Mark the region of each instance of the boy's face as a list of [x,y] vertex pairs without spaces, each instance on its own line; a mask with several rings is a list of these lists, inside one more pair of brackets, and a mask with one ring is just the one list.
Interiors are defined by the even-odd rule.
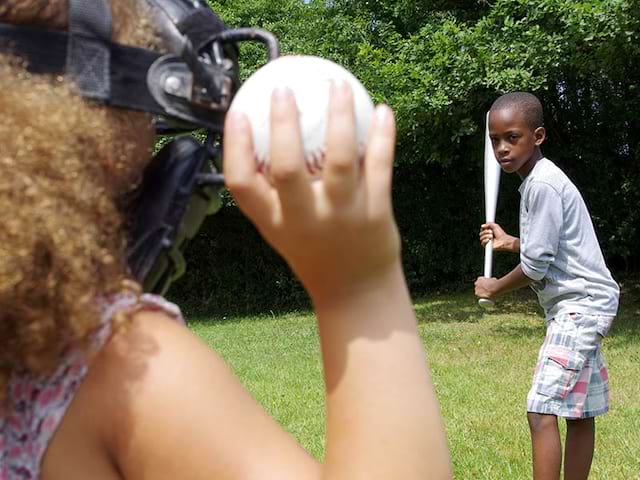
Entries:
[[495,155],[503,170],[508,173],[517,172],[521,177],[525,177],[531,170],[540,157],[539,148],[545,138],[545,131],[543,127],[532,129],[526,122],[523,114],[518,110],[511,108],[505,108],[490,112],[489,120],[489,134]]

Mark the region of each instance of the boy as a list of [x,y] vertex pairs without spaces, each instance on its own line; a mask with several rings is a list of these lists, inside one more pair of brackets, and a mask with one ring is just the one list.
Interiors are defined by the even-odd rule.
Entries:
[[520,238],[509,236],[498,224],[490,223],[481,225],[480,238],[482,246],[492,239],[494,250],[520,253],[520,264],[500,279],[479,277],[475,283],[475,294],[481,298],[494,298],[506,292],[530,285],[536,293],[544,311],[547,328],[546,338],[540,350],[531,389],[527,398],[528,419],[532,441],[534,479],[559,479],[562,459],[561,443],[556,417],[565,417],[567,424],[564,469],[564,479],[587,479],[592,461],[595,433],[594,417],[608,411],[608,388],[607,371],[600,349],[601,340],[606,335],[617,312],[619,289],[605,264],[587,208],[577,188],[559,168],[543,156],[540,146],[545,140],[542,107],[538,99],[530,93],[514,92],[498,98],[491,107],[489,122],[490,137],[496,157],[505,173],[516,173],[522,178],[520,212]]

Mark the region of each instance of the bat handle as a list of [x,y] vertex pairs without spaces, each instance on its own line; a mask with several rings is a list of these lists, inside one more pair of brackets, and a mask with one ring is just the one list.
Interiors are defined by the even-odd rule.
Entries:
[[485,246],[484,267],[484,277],[489,278],[493,277],[492,276],[493,252],[493,242],[489,241]]
[[[492,274],[492,267],[493,259],[492,261],[493,253],[493,248],[492,241],[490,241],[485,245],[484,272],[484,278],[491,278]],[[486,309],[494,306],[495,302],[493,300],[486,298],[480,298],[478,301],[479,306]]]
[[480,298],[478,301],[478,305],[483,308],[487,309],[492,307],[496,304],[495,303],[493,300],[486,298]]

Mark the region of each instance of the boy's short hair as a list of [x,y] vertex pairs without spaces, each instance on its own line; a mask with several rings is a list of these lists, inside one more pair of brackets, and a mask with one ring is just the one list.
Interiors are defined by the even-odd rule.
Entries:
[[536,129],[544,126],[543,113],[543,108],[539,99],[533,94],[526,92],[513,92],[501,96],[495,100],[491,107],[491,111],[507,109],[515,109],[523,114],[526,124],[532,129]]

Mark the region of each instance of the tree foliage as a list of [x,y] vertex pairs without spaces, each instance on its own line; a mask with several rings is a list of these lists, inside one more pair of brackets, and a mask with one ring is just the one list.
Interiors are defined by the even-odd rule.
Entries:
[[[284,53],[310,54],[330,58],[351,70],[367,87],[377,102],[388,102],[398,114],[399,139],[394,192],[397,216],[404,238],[405,265],[413,292],[419,295],[444,283],[470,280],[481,269],[481,252],[477,244],[477,231],[482,219],[482,179],[483,117],[495,98],[505,92],[519,90],[534,92],[544,102],[548,140],[543,150],[573,178],[589,205],[605,254],[616,268],[633,269],[639,265],[635,246],[640,242],[640,91],[640,5],[638,0],[496,0],[492,2],[476,0],[316,0],[307,5],[298,0],[222,0],[209,2],[231,27],[252,26],[270,30],[278,36]],[[288,296],[300,299],[300,290],[274,255],[260,247],[260,252],[248,251],[245,256],[264,256],[264,271],[245,273],[272,289],[276,277],[284,305]],[[499,221],[517,233],[518,178],[504,177],[498,213]],[[260,46],[242,46],[243,76],[247,76],[266,60]],[[231,273],[235,258],[210,256],[204,240],[198,240],[191,262],[225,264]],[[223,217],[211,220],[208,229],[227,239],[220,243],[244,241],[225,234]],[[178,295],[188,297],[201,271],[178,287]],[[268,303],[245,298],[245,302],[262,309]],[[517,259],[498,258],[503,269]],[[215,296],[218,289],[211,289],[208,295]],[[234,288],[232,279],[225,288]]]

